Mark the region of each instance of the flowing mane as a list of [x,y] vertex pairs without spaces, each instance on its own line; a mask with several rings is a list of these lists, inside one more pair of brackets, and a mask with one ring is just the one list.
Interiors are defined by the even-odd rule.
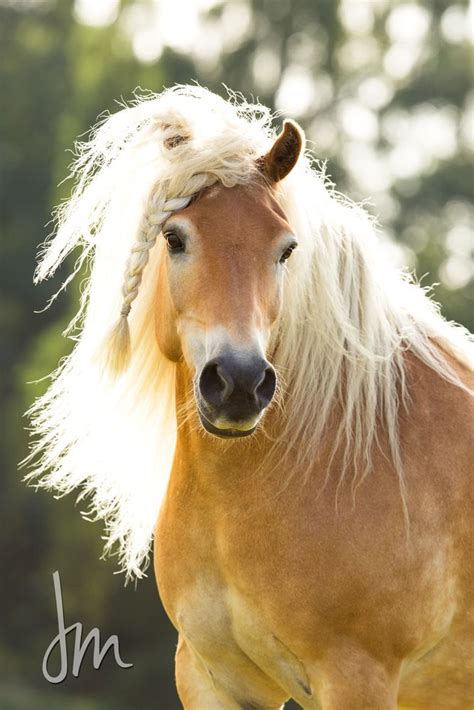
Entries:
[[[268,108],[232,97],[227,102],[202,88],[179,86],[157,95],[148,95],[104,120],[87,142],[78,146],[78,157],[71,170],[77,184],[70,200],[58,210],[56,235],[45,245],[36,279],[47,278],[78,245],[83,247],[72,276],[90,259],[91,273],[79,310],[70,327],[77,340],[73,353],[57,368],[47,393],[35,402],[30,411],[35,440],[28,460],[34,469],[27,479],[63,494],[79,488],[89,516],[106,520],[106,552],[118,547],[120,563],[129,576],[141,576],[147,564],[154,527],[168,479],[176,440],[175,393],[175,365],[160,354],[154,334],[154,297],[163,245],[148,243],[138,279],[132,282],[134,303],[129,318],[131,341],[130,363],[119,378],[105,373],[99,345],[122,312],[124,275],[143,215],[159,230],[154,210],[168,213],[214,181],[231,187],[254,179],[256,161],[269,147],[275,137]],[[403,484],[397,422],[399,408],[406,397],[404,381],[404,353],[408,349],[446,380],[464,386],[443,357],[443,350],[465,364],[472,363],[470,336],[463,328],[445,321],[420,287],[386,263],[379,253],[375,227],[364,211],[337,196],[306,155],[277,189],[278,199],[298,239],[300,247],[289,264],[273,362],[282,380],[282,397],[286,419],[285,446],[296,447],[304,434],[306,445],[299,453],[303,467],[314,455],[336,401],[341,405],[343,414],[335,446],[362,460],[360,479],[369,471],[371,453],[379,425],[387,432],[393,461]]]

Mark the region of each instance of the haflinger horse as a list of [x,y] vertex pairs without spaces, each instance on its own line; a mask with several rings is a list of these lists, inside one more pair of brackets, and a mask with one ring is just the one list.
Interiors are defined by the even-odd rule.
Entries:
[[280,708],[290,697],[307,710],[390,710],[399,707],[467,710],[474,706],[472,626],[473,576],[470,556],[472,499],[473,387],[472,345],[466,330],[444,320],[420,286],[388,264],[378,246],[375,227],[363,210],[336,194],[305,150],[303,132],[290,120],[276,137],[268,110],[232,94],[227,101],[199,87],[181,86],[141,98],[106,119],[79,148],[72,172],[78,181],[69,201],[58,210],[58,232],[44,247],[36,278],[46,278],[78,244],[83,247],[72,275],[90,261],[90,277],[71,328],[78,339],[71,355],[61,363],[46,394],[32,406],[32,481],[63,494],[78,488],[89,515],[105,519],[108,550],[116,549],[129,578],[143,575],[153,536],[155,571],[162,602],[179,635],[175,669],[179,697],[187,710]]

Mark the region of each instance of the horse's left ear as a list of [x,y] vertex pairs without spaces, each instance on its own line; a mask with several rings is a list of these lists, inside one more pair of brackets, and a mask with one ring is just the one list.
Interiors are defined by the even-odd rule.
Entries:
[[285,120],[281,131],[270,151],[258,160],[259,167],[269,181],[273,183],[281,180],[288,175],[295,165],[304,146],[304,133],[297,123],[291,120]]

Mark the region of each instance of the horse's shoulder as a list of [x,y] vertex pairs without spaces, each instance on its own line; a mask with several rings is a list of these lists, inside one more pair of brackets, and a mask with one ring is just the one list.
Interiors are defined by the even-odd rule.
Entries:
[[474,432],[474,373],[450,354],[442,353],[464,387],[450,382],[412,353],[406,353],[406,377],[409,399],[406,408],[402,408],[400,418],[402,439],[412,452],[412,456],[431,462],[429,466],[441,466],[447,470],[472,471]]
[[405,356],[405,365],[408,389],[411,400],[419,406],[431,408],[443,405],[450,409],[461,407],[471,409],[474,405],[474,370],[469,368],[450,353],[440,349],[440,354],[454,374],[458,377],[463,386],[459,386],[448,380],[441,374],[424,362],[412,352],[408,351]]

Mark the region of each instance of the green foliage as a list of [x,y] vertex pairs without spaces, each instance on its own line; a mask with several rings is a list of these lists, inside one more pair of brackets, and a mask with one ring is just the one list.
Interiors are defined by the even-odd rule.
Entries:
[[[135,12],[153,18],[153,8],[174,3],[131,0],[120,3],[117,20],[96,28],[78,22],[72,0],[0,1],[0,79],[2,107],[0,113],[0,362],[2,377],[0,383],[0,509],[3,531],[0,546],[1,581],[0,702],[2,710],[57,708],[93,710],[178,707],[174,688],[172,660],[176,636],[157,599],[153,577],[124,591],[122,578],[113,575],[114,561],[101,561],[100,525],[81,521],[71,496],[56,502],[44,492],[35,493],[23,485],[16,464],[26,455],[28,445],[22,413],[47,385],[45,380],[26,385],[48,375],[73,344],[59,335],[75,310],[79,286],[73,286],[44,313],[36,314],[61,283],[61,273],[48,284],[32,287],[36,248],[48,236],[51,207],[69,195],[70,183],[63,183],[75,137],[86,132],[103,110],[114,111],[119,97],[130,98],[136,86],[158,91],[165,85],[196,80],[223,94],[222,82],[300,119],[322,160],[329,157],[328,173],[357,200],[371,195],[360,180],[364,159],[353,165],[348,158],[356,150],[373,150],[389,164],[398,138],[409,139],[399,119],[432,109],[455,119],[459,136],[470,85],[470,47],[463,41],[447,41],[442,31],[450,5],[443,1],[419,3],[429,14],[430,28],[421,57],[409,74],[391,80],[381,67],[394,40],[390,35],[390,14],[397,3],[381,3],[361,43],[374,49],[364,62],[351,61],[350,43],[359,36],[345,15],[349,3],[335,0],[263,0],[214,2],[188,52],[171,49],[179,37],[167,36],[159,58],[141,64],[133,53],[130,37]],[[472,223],[472,163],[467,142],[459,139],[455,147],[412,175],[395,175],[374,197],[374,210],[396,241],[425,285],[440,281],[434,292],[447,316],[474,328],[472,279],[459,279],[459,270],[472,268],[472,248],[465,240]],[[124,659],[135,664],[130,671],[119,670],[109,658],[97,673],[85,662],[81,676],[54,688],[41,677],[42,654],[57,631],[51,572],[61,571],[67,624],[82,620],[86,630],[98,625],[104,634],[118,633]],[[345,102],[359,95],[366,79],[375,78],[389,83],[392,93],[372,113],[378,128],[368,142],[358,142],[344,123]],[[315,91],[303,86],[294,96],[296,114],[285,103],[281,88],[290,69],[304,70],[315,79]],[[219,51],[209,51],[217,41]]]

